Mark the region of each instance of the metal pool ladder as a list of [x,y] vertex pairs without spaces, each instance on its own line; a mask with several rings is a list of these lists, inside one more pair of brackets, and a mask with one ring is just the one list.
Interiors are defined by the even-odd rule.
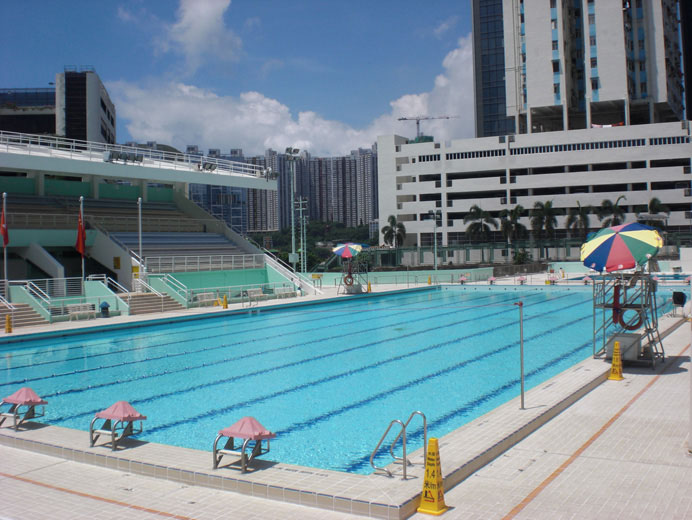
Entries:
[[[374,470],[386,473],[389,478],[393,476],[392,472],[388,469],[384,467],[379,467],[374,464],[374,458],[394,424],[399,424],[401,429],[389,448],[390,453],[394,461],[402,464],[403,472],[403,480],[407,480],[407,466],[413,464],[407,457],[407,441],[406,430],[413,417],[417,415],[421,416],[423,423],[424,442],[423,447],[425,450],[427,446],[427,420],[425,415],[420,411],[413,411],[405,423],[397,419],[392,420],[373,451],[370,457],[370,464]],[[403,452],[402,457],[395,456],[393,450],[400,437],[403,441]]]

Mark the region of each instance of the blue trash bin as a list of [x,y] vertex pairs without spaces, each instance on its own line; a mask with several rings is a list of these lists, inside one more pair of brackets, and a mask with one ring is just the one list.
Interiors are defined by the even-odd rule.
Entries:
[[100,304],[101,317],[105,318],[109,317],[109,310],[110,304],[106,301],[105,301]]

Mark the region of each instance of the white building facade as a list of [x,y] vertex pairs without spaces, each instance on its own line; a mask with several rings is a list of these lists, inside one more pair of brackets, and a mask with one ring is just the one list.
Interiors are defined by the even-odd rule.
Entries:
[[[428,214],[430,210],[442,212],[441,226],[437,228],[439,245],[452,246],[466,243],[464,218],[472,206],[477,205],[497,218],[500,211],[520,205],[527,210],[521,222],[530,230],[529,212],[537,202],[550,201],[563,215],[558,217],[559,236],[566,236],[565,223],[569,209],[581,206],[600,206],[603,200],[615,201],[624,194],[619,206],[624,209],[626,221],[636,220],[638,213],[646,213],[649,201],[655,197],[669,208],[668,229],[689,230],[692,226],[690,172],[692,149],[689,121],[678,122],[456,140],[446,143],[411,143],[404,137],[394,135],[378,137],[378,182],[380,223],[393,215],[407,227],[405,246],[431,246],[434,224]],[[597,230],[601,225],[596,215],[591,215],[590,227]]]

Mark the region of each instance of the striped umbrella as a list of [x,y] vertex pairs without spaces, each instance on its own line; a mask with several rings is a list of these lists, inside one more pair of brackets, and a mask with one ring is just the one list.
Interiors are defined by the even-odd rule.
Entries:
[[339,244],[332,250],[334,254],[343,258],[350,258],[355,257],[358,253],[362,251],[363,247],[362,245],[353,243],[346,243],[342,244]]
[[657,230],[651,227],[637,223],[630,223],[602,229],[591,237],[581,247],[581,259],[585,266],[597,271],[605,271],[610,272],[625,269],[630,269],[643,264],[658,253],[663,244],[662,239]]

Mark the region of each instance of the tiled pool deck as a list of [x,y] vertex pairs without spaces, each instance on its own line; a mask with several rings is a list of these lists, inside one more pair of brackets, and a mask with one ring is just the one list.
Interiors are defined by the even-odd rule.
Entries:
[[[4,462],[0,471],[0,504],[13,506],[8,510],[0,505],[0,516],[10,513],[10,518],[41,518],[41,510],[53,518],[88,517],[98,503],[114,511],[107,517],[150,518],[163,516],[185,518],[343,518],[345,513],[382,518],[405,518],[415,513],[422,486],[422,450],[414,451],[407,481],[402,480],[400,465],[396,477],[355,475],[261,461],[244,475],[234,468],[211,469],[211,452],[132,441],[116,453],[101,445],[90,449],[87,432],[39,425],[16,433],[11,428],[0,428],[0,456]],[[661,370],[669,370],[647,389],[647,399],[659,392],[657,399],[650,399],[659,416],[669,403],[677,427],[655,432],[656,425],[628,432],[628,442],[617,441],[608,449],[609,473],[616,473],[619,462],[632,462],[632,445],[646,447],[647,465],[630,468],[625,482],[636,483],[645,496],[650,489],[638,482],[648,481],[654,468],[665,474],[676,454],[675,473],[681,473],[686,486],[667,495],[680,506],[673,511],[691,515],[689,484],[692,479],[692,460],[685,447],[689,408],[689,375],[682,370],[689,365],[684,351],[689,341],[689,326],[674,328],[681,320],[664,317],[660,325],[673,331],[664,341],[669,359],[654,371],[647,369],[626,370],[625,381],[603,383],[610,367],[601,360],[588,359],[526,393],[526,410],[520,410],[518,398],[439,439],[447,503],[454,508],[444,515],[449,518],[500,518],[511,512],[562,463],[584,443]],[[598,509],[604,504],[593,499],[599,475],[575,475],[548,515],[535,505],[545,500],[546,492],[537,493],[516,515],[527,518],[591,518],[578,513],[587,509],[624,516],[625,509]],[[51,514],[51,505],[40,498],[48,493],[65,506],[65,516]],[[650,446],[665,443],[674,429],[679,435],[660,457]],[[524,444],[535,444],[551,430],[544,442],[551,448],[522,451]],[[676,392],[679,402],[671,402],[669,387],[674,378],[684,389]],[[591,400],[589,417],[574,414]],[[548,489],[570,472],[566,470],[549,483]],[[584,456],[568,467],[573,471]],[[628,412],[645,400],[641,399],[628,408]],[[160,500],[162,495],[171,496],[170,502]],[[109,487],[103,479],[119,483]],[[647,510],[632,507],[634,513]],[[646,409],[640,415],[646,421]]]

